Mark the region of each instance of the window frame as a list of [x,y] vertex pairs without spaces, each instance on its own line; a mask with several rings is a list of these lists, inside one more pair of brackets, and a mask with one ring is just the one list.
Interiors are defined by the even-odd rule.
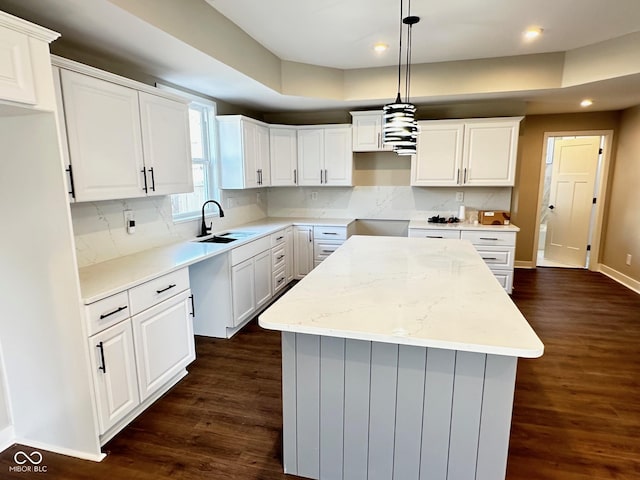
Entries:
[[[191,159],[191,165],[200,164],[205,165],[205,182],[207,199],[216,198],[220,198],[218,162],[217,148],[218,144],[217,133],[215,122],[217,107],[215,102],[206,98],[195,95],[164,84],[156,83],[157,87],[163,90],[169,91],[189,100],[189,107],[190,111],[194,107],[202,112],[203,128],[203,148],[206,158],[195,160],[192,154]],[[173,210],[173,202],[171,206],[173,224],[180,223],[201,219],[201,211],[200,207],[196,210],[177,213]],[[175,194],[178,195],[188,195],[194,192],[183,194]],[[207,216],[213,215],[213,212],[208,212]]]

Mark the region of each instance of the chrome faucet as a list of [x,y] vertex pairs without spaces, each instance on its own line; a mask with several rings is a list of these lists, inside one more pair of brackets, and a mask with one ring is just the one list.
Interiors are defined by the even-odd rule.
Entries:
[[218,206],[219,212],[219,216],[220,218],[224,217],[224,213],[220,203],[214,200],[205,201],[202,207],[202,218],[200,235],[197,237],[202,237],[209,234],[212,227],[212,223],[210,227],[207,227],[205,220],[205,209],[206,205],[210,203],[214,203]]

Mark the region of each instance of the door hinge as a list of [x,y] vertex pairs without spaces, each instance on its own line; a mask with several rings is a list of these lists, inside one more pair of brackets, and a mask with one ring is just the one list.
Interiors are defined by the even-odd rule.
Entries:
[[603,150],[601,147],[599,150],[599,154],[603,154]]
[[597,198],[595,197],[593,197],[592,203],[595,205],[597,201]]
[[586,250],[589,251],[591,250],[591,245],[587,245],[587,246]]

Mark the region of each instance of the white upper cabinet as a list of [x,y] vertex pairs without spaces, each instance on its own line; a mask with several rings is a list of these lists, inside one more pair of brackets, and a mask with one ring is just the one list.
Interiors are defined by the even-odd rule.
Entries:
[[53,62],[58,66],[60,81],[54,83],[58,89],[60,128],[64,155],[68,154],[68,167],[72,196],[77,202],[117,199],[188,192],[193,191],[188,112],[187,101],[145,85],[89,67],[54,57]]
[[318,128],[309,128],[301,127],[298,131],[298,184],[313,186],[352,186],[353,160],[351,130],[350,126],[335,125]]
[[382,140],[383,110],[373,111],[350,112],[352,116],[352,152],[382,151],[388,151],[392,150],[391,146],[383,145]]
[[50,82],[49,43],[60,36],[56,33],[0,11],[0,103],[14,103],[24,107],[31,107],[52,110],[54,106],[53,97]]
[[163,195],[189,192],[193,190],[188,109],[185,104],[173,100],[143,92],[139,92],[139,98],[141,118],[144,161],[150,182],[147,189],[149,195]]
[[418,137],[417,153],[412,159],[411,184],[415,186],[514,186],[519,126],[522,117],[480,119],[419,121],[420,133]]
[[278,127],[270,126],[269,131],[270,160],[271,172],[271,186],[295,186],[297,182],[297,129],[293,128]]
[[61,70],[64,112],[75,196],[76,201],[91,201],[145,196],[144,165],[138,101],[138,93],[133,89],[68,70]]
[[217,120],[220,144],[221,188],[226,189],[241,189],[271,186],[269,136],[269,128],[261,122],[239,115],[231,116],[218,116]]

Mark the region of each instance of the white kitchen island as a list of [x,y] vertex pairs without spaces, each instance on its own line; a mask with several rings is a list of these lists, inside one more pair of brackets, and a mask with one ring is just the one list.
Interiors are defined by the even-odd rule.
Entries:
[[283,460],[285,473],[319,479],[362,479],[497,480],[505,477],[517,358],[542,356],[544,346],[469,241],[462,240],[354,236],[259,317],[261,327],[282,331],[283,405]]

